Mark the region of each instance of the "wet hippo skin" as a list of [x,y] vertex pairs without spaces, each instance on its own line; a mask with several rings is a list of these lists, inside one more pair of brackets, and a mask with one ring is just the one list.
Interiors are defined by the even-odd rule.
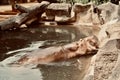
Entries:
[[21,56],[19,60],[18,59],[15,63],[13,62],[12,64],[18,64],[22,65],[31,64],[42,64],[51,62],[55,61],[64,60],[77,56],[81,56],[85,55],[94,54],[97,52],[98,44],[98,42],[95,36],[90,36],[92,37],[83,38],[85,39],[80,39],[79,41],[71,43],[72,44],[68,44],[63,46],[55,47],[51,47],[43,49],[39,49],[29,53],[24,54],[26,55]]

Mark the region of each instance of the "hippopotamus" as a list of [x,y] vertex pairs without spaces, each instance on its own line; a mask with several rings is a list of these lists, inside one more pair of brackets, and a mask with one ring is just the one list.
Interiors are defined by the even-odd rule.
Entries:
[[9,63],[13,65],[14,64],[24,65],[33,64],[41,64],[48,63],[56,61],[64,60],[69,59],[73,57],[87,55],[91,54],[95,54],[97,52],[98,48],[98,39],[94,36],[89,36],[91,37],[87,37],[79,40],[75,42],[72,42],[72,43],[61,46],[54,46],[43,49],[38,49],[31,52],[27,52],[27,53],[21,56],[16,56],[20,58],[19,59],[15,61]]

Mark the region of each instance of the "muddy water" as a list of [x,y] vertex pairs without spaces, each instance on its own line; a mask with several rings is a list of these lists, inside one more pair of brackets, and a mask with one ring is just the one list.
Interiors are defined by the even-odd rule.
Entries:
[[88,67],[91,56],[83,57],[76,59],[71,59],[67,61],[56,62],[47,64],[40,65],[34,66],[36,67],[31,66],[27,67],[25,66],[15,67],[17,66],[11,67],[8,66],[5,64],[10,62],[8,61],[13,61],[9,58],[19,53],[32,51],[38,49],[43,49],[50,46],[57,46],[67,44],[71,42],[75,41],[88,35],[81,33],[82,31],[81,32],[78,28],[66,26],[61,26],[57,27],[55,26],[51,27],[43,26],[36,26],[38,25],[25,29],[27,28],[17,30],[9,31],[1,31],[0,34],[0,62],[1,60],[0,67],[0,80],[81,80],[85,74],[86,70]]

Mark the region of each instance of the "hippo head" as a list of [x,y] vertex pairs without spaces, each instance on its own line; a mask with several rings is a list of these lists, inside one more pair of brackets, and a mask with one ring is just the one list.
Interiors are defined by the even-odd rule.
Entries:
[[89,36],[91,37],[87,37],[83,39],[80,39],[78,43],[79,47],[77,51],[76,50],[76,54],[81,55],[94,54],[98,51],[98,47],[99,45],[98,40],[96,36]]

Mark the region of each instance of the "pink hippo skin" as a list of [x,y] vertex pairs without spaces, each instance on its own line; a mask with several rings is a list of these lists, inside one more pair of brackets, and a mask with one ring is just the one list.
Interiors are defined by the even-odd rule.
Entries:
[[16,62],[21,65],[32,64],[42,64],[52,62],[54,61],[65,60],[73,57],[85,55],[94,54],[97,52],[98,45],[98,41],[96,37],[94,36],[90,36],[92,37],[87,37],[83,39],[80,39],[79,41],[71,43],[72,44],[68,44],[63,46],[55,47],[51,47],[40,50],[37,50],[23,56]]

